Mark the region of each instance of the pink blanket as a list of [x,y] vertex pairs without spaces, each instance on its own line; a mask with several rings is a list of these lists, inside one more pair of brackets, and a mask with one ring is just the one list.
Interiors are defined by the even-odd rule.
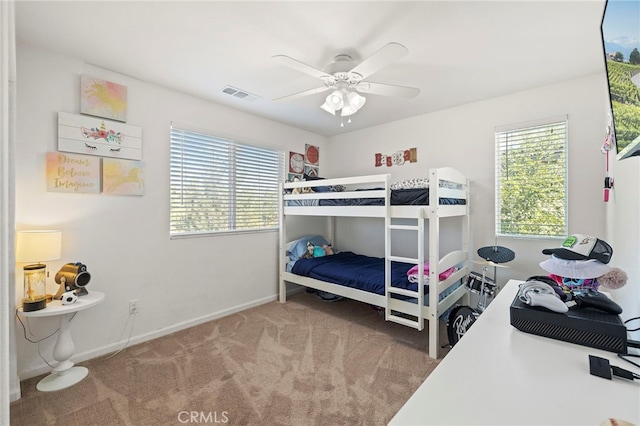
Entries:
[[[443,280],[447,278],[456,271],[456,267],[452,267],[444,271],[439,274],[439,280]],[[414,277],[418,277],[419,267],[420,266],[416,265],[407,272],[407,276],[411,278]],[[429,275],[429,266],[428,262],[424,262],[424,273],[426,279]]]

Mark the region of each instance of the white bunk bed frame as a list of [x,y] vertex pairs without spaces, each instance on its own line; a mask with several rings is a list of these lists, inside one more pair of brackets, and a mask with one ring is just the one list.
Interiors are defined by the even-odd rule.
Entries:
[[[429,169],[430,190],[429,205],[390,205],[390,174],[298,182],[289,182],[282,185],[282,190],[320,186],[345,185],[348,189],[343,192],[320,192],[296,194],[286,194],[281,190],[280,260],[279,301],[285,303],[287,294],[286,282],[296,284],[382,307],[385,311],[385,319],[421,330],[426,319],[429,323],[429,356],[437,360],[440,346],[438,320],[441,314],[451,307],[467,293],[465,285],[458,286],[440,301],[440,294],[459,282],[464,283],[469,272],[469,182],[461,172],[449,167]],[[323,216],[329,218],[328,239],[335,245],[334,217],[367,217],[384,218],[385,226],[385,295],[380,295],[287,272],[288,252],[291,241],[287,239],[286,220],[287,216]],[[418,291],[411,291],[390,286],[391,260],[419,265],[419,280]],[[440,257],[440,219],[449,217],[462,217],[461,248]],[[385,198],[384,206],[299,206],[287,205],[287,200],[332,199],[343,199],[348,198]],[[394,256],[391,252],[391,234],[395,230],[418,232],[417,257],[413,258]],[[425,221],[428,221],[429,281],[428,306],[424,305]],[[439,205],[439,198],[461,198],[467,200],[465,205]],[[439,274],[454,265],[459,269],[443,281],[438,280]],[[440,186],[441,180],[461,184],[461,190]],[[394,225],[394,219],[414,219],[415,225]],[[353,185],[385,189],[362,191],[348,190]],[[393,298],[394,293],[417,299],[417,303]]]

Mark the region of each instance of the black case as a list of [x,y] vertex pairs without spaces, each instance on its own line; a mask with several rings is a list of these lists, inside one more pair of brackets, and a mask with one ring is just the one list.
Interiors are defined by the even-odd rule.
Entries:
[[567,313],[559,313],[550,311],[542,307],[532,307],[524,303],[516,295],[510,307],[510,321],[512,326],[521,331],[532,334],[617,353],[627,353],[627,332],[626,328],[618,315],[607,313],[591,308],[571,307]]

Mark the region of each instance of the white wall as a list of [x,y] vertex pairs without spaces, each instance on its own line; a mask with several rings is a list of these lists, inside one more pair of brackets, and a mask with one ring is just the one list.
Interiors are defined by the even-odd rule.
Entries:
[[[604,156],[600,150],[604,137],[607,96],[604,69],[603,73],[437,112],[329,138],[329,160],[325,169],[327,174],[333,177],[363,174],[391,173],[393,180],[426,175],[430,167],[453,166],[466,174],[471,181],[471,234],[474,259],[477,248],[494,244],[494,154],[494,134],[496,126],[523,122],[566,114],[569,118],[569,233],[582,233],[605,238],[605,207],[602,201],[602,189],[605,166]],[[503,282],[510,278],[524,279],[535,274],[547,274],[537,264],[548,257],[540,252],[544,248],[558,246],[562,240],[500,238],[497,243],[515,250],[516,259],[508,264],[512,268],[498,270],[499,281]],[[363,240],[354,234],[363,230],[358,224],[339,226],[341,239],[349,244],[349,249],[369,251],[371,247],[382,247],[382,230],[369,236],[375,241],[356,245]],[[418,149],[418,162],[392,167],[374,167],[374,153],[388,154],[413,147]],[[444,225],[444,232],[453,235],[456,222]]]
[[[86,289],[106,292],[106,301],[97,307],[78,313],[71,327],[76,347],[75,361],[80,361],[118,348],[128,335],[128,302],[132,299],[140,299],[141,312],[136,319],[132,342],[136,342],[169,332],[234,310],[276,299],[278,232],[169,240],[169,126],[174,121],[260,145],[303,152],[305,142],[317,145],[324,151],[324,137],[211,103],[89,65],[79,60],[57,56],[19,46],[17,61],[18,74],[16,172],[16,228],[21,229],[55,228],[63,231],[63,259],[47,264],[51,273],[48,290],[54,294],[57,288],[52,275],[66,262],[83,261],[93,277]],[[45,169],[45,152],[57,150],[57,115],[59,111],[79,114],[79,79],[82,73],[128,86],[128,124],[142,127],[146,195],[139,197],[55,193],[46,192]],[[38,354],[36,345],[27,342],[22,336],[22,328],[18,325],[18,371],[21,379],[48,371]],[[56,323],[50,320],[31,320],[31,330],[38,336],[44,336],[55,330]],[[41,344],[42,353],[50,360],[54,339],[49,339]],[[21,296],[22,264],[16,270],[16,294]]]
[[[65,262],[84,261],[93,275],[88,288],[107,293],[106,301],[98,307],[79,313],[72,326],[78,361],[114,350],[127,338],[128,300],[141,299],[141,312],[135,322],[132,342],[138,342],[244,307],[274,299],[277,291],[277,233],[270,233],[170,240],[168,236],[168,131],[171,120],[268,146],[301,151],[307,142],[321,146],[321,174],[330,177],[391,172],[395,180],[425,174],[430,167],[453,166],[465,172],[472,181],[471,220],[473,249],[494,243],[494,126],[568,114],[570,139],[569,212],[570,232],[608,237],[602,193],[604,158],[600,151],[606,122],[607,95],[604,73],[358,131],[329,139],[181,94],[67,58],[18,47],[18,142],[16,152],[16,220],[18,229],[55,228],[63,230],[63,259],[48,265],[53,273]],[[46,193],[44,161],[46,151],[56,151],[57,111],[79,113],[79,77],[82,73],[128,85],[129,105],[128,124],[143,127],[143,159],[145,163],[146,196],[136,197]],[[637,253],[638,169],[631,167],[638,159],[630,159],[620,164],[611,209],[619,206],[636,226],[631,235],[622,230],[610,241],[615,248],[614,263],[625,258],[622,247],[631,244],[629,265],[618,265],[637,278]],[[517,256],[508,269],[499,271],[499,281],[543,273],[537,264],[546,258],[540,250],[560,244],[558,240],[502,239],[498,243],[514,249]],[[374,253],[381,249],[382,227],[377,225],[373,233],[365,220],[338,225],[338,247]],[[22,330],[18,325],[19,374],[23,379],[49,370],[37,355],[37,347],[21,338]],[[374,153],[389,153],[417,146],[418,163],[392,167],[374,168]],[[50,321],[31,321],[31,329],[40,337],[56,329]],[[633,308],[637,313],[637,290],[630,285],[616,292],[633,298]],[[443,227],[446,240],[456,234],[454,221]],[[40,346],[49,360],[53,342],[51,338]],[[20,294],[21,269],[16,270],[16,294]],[[274,251],[273,259],[251,254]],[[630,166],[629,177],[622,177],[623,166]],[[50,293],[58,287],[50,278]],[[635,194],[630,198],[620,198],[629,191]]]
[[[610,235],[610,243],[615,251],[611,263],[623,269],[628,274],[628,280],[626,285],[620,289],[611,291],[612,296],[624,309],[622,316],[625,319],[640,316],[640,221],[639,217],[640,207],[640,157],[631,157],[617,162],[614,156],[611,162],[611,174],[614,178],[614,188],[610,193],[610,199],[607,214],[608,235]],[[640,340],[640,331],[630,334],[633,339]],[[638,328],[640,322],[636,321],[629,324],[630,328]]]

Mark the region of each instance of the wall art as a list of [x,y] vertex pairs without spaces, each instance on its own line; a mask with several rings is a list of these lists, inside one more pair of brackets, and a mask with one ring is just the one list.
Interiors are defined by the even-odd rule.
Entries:
[[70,154],[59,152],[47,152],[46,157],[46,171],[47,191],[52,192],[79,193],[100,193],[100,158],[89,156]]
[[97,118],[58,112],[58,150],[83,154],[125,159],[142,160],[142,128],[121,123]]
[[375,153],[375,167],[379,167],[383,165],[390,167],[394,165],[402,165],[408,162],[411,163],[417,162],[417,148],[412,148],[401,151],[397,151],[391,155],[387,155],[379,153]]
[[127,87],[122,85],[93,77],[81,75],[80,108],[81,113],[119,121],[126,122],[127,118]]
[[289,172],[296,174],[302,174],[304,171],[304,155],[299,153],[293,152],[289,152]]
[[307,165],[319,167],[319,147],[313,145],[307,144],[305,144],[305,161]]
[[305,165],[304,171],[304,175],[310,177],[319,177],[319,171],[318,167],[308,166],[310,165]]
[[144,163],[140,161],[135,161],[105,158],[102,165],[103,172],[102,187],[103,194],[116,195],[144,195],[145,190],[144,179]]

